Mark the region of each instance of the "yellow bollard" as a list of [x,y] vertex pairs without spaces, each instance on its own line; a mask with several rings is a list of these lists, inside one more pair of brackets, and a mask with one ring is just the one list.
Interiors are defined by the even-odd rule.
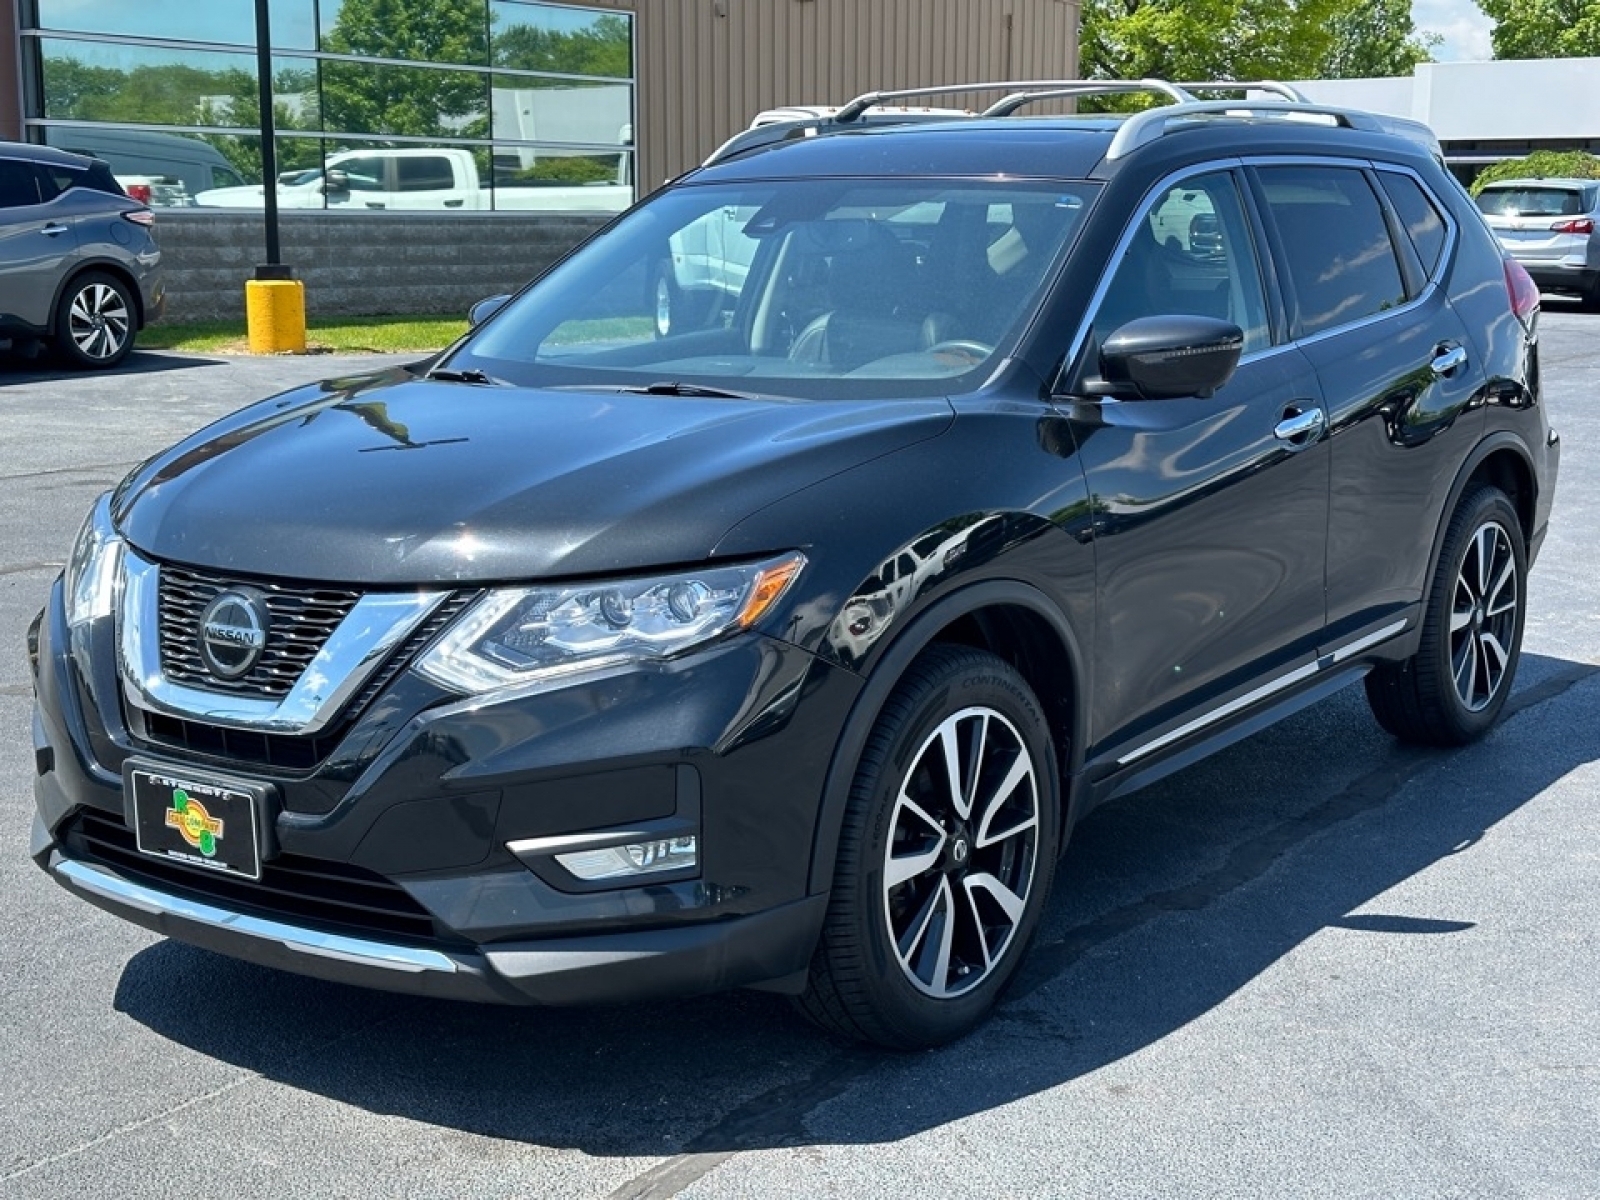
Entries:
[[306,329],[303,281],[285,279],[281,280],[247,280],[245,284],[249,351],[256,354],[287,353],[304,353],[306,349]]

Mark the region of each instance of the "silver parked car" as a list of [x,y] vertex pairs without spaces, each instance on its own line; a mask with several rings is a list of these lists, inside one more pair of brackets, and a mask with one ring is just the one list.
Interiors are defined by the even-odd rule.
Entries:
[[1600,308],[1600,181],[1560,178],[1504,180],[1486,186],[1477,197],[1477,205],[1504,248],[1524,266],[1541,290],[1576,295],[1590,308]]
[[138,330],[161,315],[165,299],[160,265],[161,253],[153,231],[154,216],[149,207],[127,196],[104,162],[42,146],[0,141],[0,345],[50,342],[71,366],[105,369],[120,363],[132,347]]

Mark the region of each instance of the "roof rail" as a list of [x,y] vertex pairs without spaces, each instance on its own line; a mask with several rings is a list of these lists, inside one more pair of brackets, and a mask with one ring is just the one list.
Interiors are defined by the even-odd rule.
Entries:
[[1276,94],[1286,100],[1299,103],[1310,103],[1308,97],[1291,85],[1273,80],[1239,81],[1214,80],[1201,82],[1186,82],[1175,85],[1189,92],[1214,91],[1223,91],[1266,92]]
[[1391,132],[1370,114],[1331,106],[1275,99],[1245,99],[1181,103],[1145,110],[1132,115],[1118,129],[1106,154],[1106,159],[1114,161],[1163,136],[1169,121],[1207,115],[1262,115],[1272,117],[1320,117],[1347,128],[1376,132]]
[[995,81],[869,92],[855,98],[839,109],[833,119],[840,124],[850,123],[871,107],[891,101],[917,96],[951,95],[969,92],[1005,90],[1009,92],[1047,90],[1056,95],[1086,95],[1146,91],[1158,92],[1179,103],[1195,99],[1179,86],[1163,80],[1150,78],[1133,81],[1071,79],[1017,81]]
[[[1310,102],[1296,87],[1273,80],[1217,80],[1176,83],[1154,78],[1135,80],[1091,80],[1079,79],[977,82],[868,92],[837,108],[798,108],[793,119],[775,120],[736,134],[711,154],[702,165],[709,166],[735,154],[774,143],[872,123],[914,123],[1009,116],[1037,100],[1153,92],[1171,102],[1129,115],[1114,135],[1106,157],[1114,161],[1163,136],[1170,122],[1205,115],[1265,116],[1285,118],[1316,118],[1343,127],[1408,137],[1441,156],[1437,139],[1423,123]],[[905,99],[1004,90],[1007,94],[978,114],[946,109],[910,109],[886,107]],[[1241,99],[1199,100],[1194,93],[1245,92]]]

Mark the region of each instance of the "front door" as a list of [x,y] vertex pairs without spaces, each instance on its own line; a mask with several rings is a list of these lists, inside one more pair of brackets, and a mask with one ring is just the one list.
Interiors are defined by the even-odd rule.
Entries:
[[1187,313],[1227,319],[1245,332],[1244,356],[1231,380],[1212,396],[1165,400],[1079,399],[1073,407],[1074,430],[1094,507],[1097,591],[1093,737],[1119,729],[1119,744],[1091,748],[1125,767],[1233,712],[1240,699],[1279,679],[1285,687],[1312,669],[1325,618],[1324,590],[1330,460],[1316,372],[1296,347],[1273,343],[1255,240],[1234,171],[1212,171],[1164,190],[1137,221],[1093,323],[1092,353],[1120,325],[1139,316]]

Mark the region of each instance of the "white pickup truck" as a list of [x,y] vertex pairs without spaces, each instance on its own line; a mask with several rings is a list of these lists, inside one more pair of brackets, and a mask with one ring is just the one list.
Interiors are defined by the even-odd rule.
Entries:
[[[462,210],[467,211],[507,210],[563,212],[620,212],[633,202],[632,187],[626,183],[566,184],[502,184],[491,189],[482,183],[472,154],[464,149],[423,147],[348,151],[328,156],[325,169],[311,169],[278,181],[277,194],[279,208],[416,211]],[[198,206],[260,208],[265,204],[263,185],[203,190],[193,198]]]

